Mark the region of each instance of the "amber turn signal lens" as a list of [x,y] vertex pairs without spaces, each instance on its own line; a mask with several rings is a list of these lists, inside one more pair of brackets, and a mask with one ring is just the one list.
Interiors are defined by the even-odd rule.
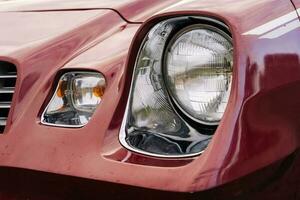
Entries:
[[97,97],[101,97],[105,94],[104,93],[105,88],[103,86],[99,85],[93,88],[93,95]]
[[57,96],[61,98],[65,96],[65,93],[67,89],[67,83],[64,81],[60,81],[58,85],[57,92],[56,91]]

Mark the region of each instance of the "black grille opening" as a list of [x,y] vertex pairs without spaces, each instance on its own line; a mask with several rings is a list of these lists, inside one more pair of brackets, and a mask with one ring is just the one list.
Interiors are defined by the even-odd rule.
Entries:
[[13,78],[7,78],[4,80],[5,79],[0,80],[0,82],[3,86],[4,88],[8,88],[15,87],[16,80],[15,76],[16,78],[16,75],[12,75],[15,77]]
[[9,94],[5,95],[0,95],[0,102],[10,102],[12,100],[13,94]]
[[15,90],[15,86],[17,77],[17,73],[15,65],[12,64],[7,62],[1,61],[0,62],[0,133],[4,132],[12,101],[14,92]]
[[2,108],[0,114],[0,118],[3,119],[8,116],[9,112],[9,108]]

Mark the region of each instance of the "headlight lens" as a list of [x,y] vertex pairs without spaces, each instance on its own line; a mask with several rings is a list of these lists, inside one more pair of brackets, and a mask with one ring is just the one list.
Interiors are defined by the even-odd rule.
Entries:
[[184,113],[194,120],[207,125],[217,125],[221,119],[225,110],[229,97],[231,87],[232,73],[232,51],[233,47],[231,42],[229,36],[221,31],[210,26],[200,25],[192,25],[182,30],[174,36],[167,49],[166,60],[166,78],[167,86],[175,103],[181,110]]
[[44,124],[60,126],[73,127],[79,127],[83,126],[88,123],[98,104],[100,104],[105,88],[105,81],[104,77],[100,73],[92,72],[68,72],[63,75],[60,79],[56,90],[50,102],[47,107],[42,116],[42,123]]

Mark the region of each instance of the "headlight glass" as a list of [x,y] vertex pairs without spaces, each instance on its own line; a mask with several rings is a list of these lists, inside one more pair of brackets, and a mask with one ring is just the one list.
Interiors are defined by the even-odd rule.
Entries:
[[209,26],[199,25],[192,25],[179,32],[172,40],[167,50],[166,61],[166,78],[167,86],[175,102],[180,109],[191,118],[203,124],[212,125],[217,125],[221,119],[225,110],[229,97],[231,87],[232,73],[232,51],[233,47],[229,37],[224,33],[216,29]]
[[232,75],[232,47],[231,38],[226,33],[211,25],[200,24],[199,21],[208,21],[226,27],[226,25],[207,18],[189,17],[179,17],[160,22],[149,31],[142,44],[137,58],[126,113],[120,133],[120,142],[127,148],[135,152],[151,156],[169,158],[187,157],[201,154],[206,148],[212,138],[213,134],[223,115],[229,97]]
[[105,88],[105,81],[104,77],[100,73],[92,72],[69,72],[62,75],[60,79],[56,90],[50,102],[47,107],[42,116],[42,123],[50,125],[72,127],[79,127],[83,126],[88,123],[98,104],[100,104]]

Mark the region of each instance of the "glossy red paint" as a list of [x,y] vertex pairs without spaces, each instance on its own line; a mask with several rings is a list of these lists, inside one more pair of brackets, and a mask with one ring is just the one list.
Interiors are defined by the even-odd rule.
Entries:
[[297,10],[299,18],[300,20],[300,0],[292,0],[293,3]]
[[101,9],[112,9],[119,12],[126,19],[130,21],[139,22],[144,21],[146,16],[149,17],[153,15],[153,13],[157,12],[168,7],[179,1],[177,0],[163,0],[165,1],[157,0],[146,1],[144,0],[117,0],[119,1],[103,0],[100,1],[96,0],[88,0],[88,4],[86,0],[76,0],[76,2],[69,0],[47,0],[43,1],[35,0],[30,0],[32,1],[10,2],[0,5],[0,11],[43,11],[64,10]]
[[6,180],[0,182],[1,193],[0,194],[0,199],[11,200],[23,200],[28,199],[32,200],[75,199],[102,199],[104,195],[108,199],[115,199],[119,200],[126,199],[137,199],[137,197],[147,200],[151,200],[156,199],[161,200],[165,199],[184,200],[212,199],[217,200],[231,199],[238,200],[253,199],[257,200],[274,199],[282,200],[295,199],[299,199],[300,193],[295,193],[299,187],[299,177],[300,173],[298,169],[300,162],[299,151],[290,156],[282,162],[274,163],[266,169],[260,170],[255,173],[223,186],[202,192],[192,193],[167,192],[158,190],[154,190],[130,186],[74,177],[63,176],[50,173],[40,172],[22,169],[8,168],[0,168],[0,176],[1,180]]
[[291,0],[298,9],[300,5],[300,1],[298,0]]
[[[300,89],[300,28],[289,29],[289,26],[276,26],[264,33],[248,34],[256,28],[278,18],[287,14],[297,14],[290,1],[284,0],[241,1],[229,0],[175,1],[163,1],[140,1],[124,0],[111,3],[107,1],[93,1],[89,4],[78,1],[65,0],[55,4],[50,2],[24,5],[12,3],[8,6],[0,6],[0,27],[8,27],[0,32],[0,59],[14,63],[18,69],[18,79],[12,107],[5,133],[0,136],[0,166],[22,168],[124,184],[167,191],[188,192],[198,192],[230,183],[276,162],[280,163],[300,147],[299,125],[300,119],[300,97],[296,91]],[[230,28],[233,35],[235,54],[234,79],[230,101],[225,115],[211,143],[205,153],[198,157],[181,160],[166,160],[146,157],[129,152],[119,144],[118,135],[127,99],[135,57],[143,36],[152,25],[165,18],[182,15],[197,15],[213,17],[224,21]],[[90,122],[84,128],[74,129],[44,126],[40,124],[39,118],[55,84],[56,76],[59,70],[83,69],[99,71],[105,75],[108,84],[104,98]],[[259,175],[266,180],[275,169],[271,167],[268,172]],[[122,19],[117,12],[109,9],[117,10],[126,20]]]

